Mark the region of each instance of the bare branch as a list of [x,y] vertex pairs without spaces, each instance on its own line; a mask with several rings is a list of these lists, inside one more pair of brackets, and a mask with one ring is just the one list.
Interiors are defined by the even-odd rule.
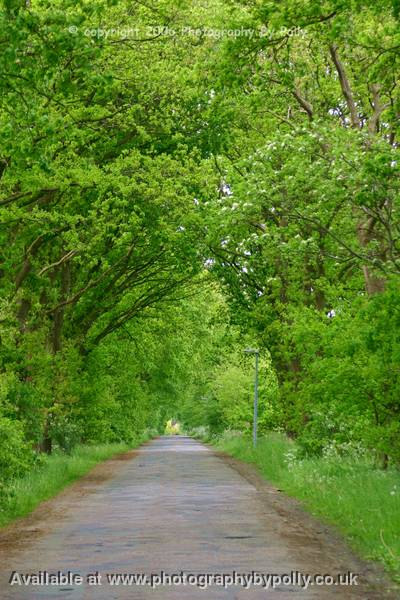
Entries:
[[352,126],[359,129],[361,128],[361,124],[351,88],[343,65],[339,58],[336,45],[331,45],[329,48],[331,56],[336,68],[341,86],[342,91],[346,101],[350,114]]
[[301,107],[304,109],[308,116],[310,120],[310,122],[313,118],[313,108],[311,104],[302,97],[298,88],[297,86],[296,88],[292,93]]
[[39,276],[43,275],[43,274],[49,270],[59,266],[70,259],[74,257],[79,252],[76,250],[72,250],[66,254],[58,261],[51,264],[46,267],[45,267],[39,272]]

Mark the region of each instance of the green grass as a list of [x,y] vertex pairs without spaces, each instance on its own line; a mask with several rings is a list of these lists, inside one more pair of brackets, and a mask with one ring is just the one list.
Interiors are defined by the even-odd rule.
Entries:
[[11,484],[7,497],[0,498],[0,528],[17,518],[27,515],[37,507],[41,502],[54,496],[71,483],[84,475],[97,464],[113,456],[131,449],[141,444],[146,438],[137,439],[136,444],[112,444],[76,446],[70,454],[56,453],[46,456],[42,465],[33,469],[24,476],[16,480]]
[[281,434],[270,434],[260,439],[256,451],[252,447],[251,441],[239,435],[226,435],[213,442],[218,448],[235,457],[246,462],[254,463],[265,477],[289,495],[298,498],[309,511],[335,526],[347,539],[352,547],[363,557],[381,562],[395,581],[400,582],[400,472],[395,468],[383,471],[375,467],[371,459],[356,457],[344,457],[334,453],[330,456],[319,458],[297,458],[298,454],[296,444]]

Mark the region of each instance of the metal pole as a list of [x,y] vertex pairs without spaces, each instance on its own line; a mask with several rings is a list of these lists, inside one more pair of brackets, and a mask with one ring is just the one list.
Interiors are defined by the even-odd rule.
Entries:
[[255,373],[254,396],[254,404],[253,427],[253,447],[256,448],[257,442],[257,431],[258,409],[258,363],[259,353],[255,351]]

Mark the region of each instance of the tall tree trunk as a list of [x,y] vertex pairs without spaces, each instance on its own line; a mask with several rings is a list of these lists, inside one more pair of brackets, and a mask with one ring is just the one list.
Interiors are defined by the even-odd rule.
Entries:
[[[357,104],[354,97],[344,66],[339,57],[338,50],[336,45],[330,45],[329,50],[338,75],[342,91],[344,97],[349,111],[352,128],[361,129],[362,125],[358,112]],[[375,135],[379,129],[379,121],[381,114],[385,107],[381,104],[378,85],[373,84],[371,87],[372,97],[373,113],[369,121],[368,130],[371,135]],[[367,265],[363,265],[362,268],[366,290],[369,295],[373,295],[385,291],[386,280],[372,273],[370,269]],[[378,239],[375,230],[376,222],[372,219],[358,223],[357,228],[357,236],[361,247],[365,249],[368,245],[370,241]]]
[[[62,350],[62,335],[64,320],[65,307],[63,306],[56,310],[53,316],[50,344],[51,350],[54,357]],[[60,276],[61,280],[60,285],[60,303],[65,301],[70,290],[71,284],[71,264],[67,261],[60,265]],[[51,454],[53,444],[50,429],[50,416],[48,411],[46,415],[42,440],[40,446],[40,450],[48,454]],[[56,386],[53,385],[53,403],[55,400],[56,390]],[[56,377],[56,373],[54,368],[54,377]]]

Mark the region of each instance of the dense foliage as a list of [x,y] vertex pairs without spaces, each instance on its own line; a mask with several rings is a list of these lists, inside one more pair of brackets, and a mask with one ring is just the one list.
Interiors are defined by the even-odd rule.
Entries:
[[[3,476],[16,475],[28,462],[19,451],[23,434],[28,448],[50,452],[54,445],[69,450],[78,442],[126,441],[148,426],[159,427],[169,399],[177,397],[188,374],[185,342],[179,332],[180,319],[188,321],[182,302],[202,285],[202,255],[201,225],[195,200],[211,172],[206,160],[210,143],[204,132],[203,113],[198,107],[199,90],[188,41],[155,36],[132,40],[123,33],[108,39],[102,31],[139,24],[145,33],[156,15],[164,24],[174,12],[168,3],[155,9],[110,2],[59,2],[8,2],[2,12],[0,26],[2,47],[0,84],[1,178],[0,182],[1,298],[1,384],[0,413],[6,434],[0,437],[0,452],[16,450],[16,468],[2,472]],[[199,46],[197,62],[205,50]]]
[[0,375],[0,449],[3,480],[15,477],[32,466],[36,453],[58,447],[70,452],[77,443],[128,442],[148,427],[161,431],[169,418],[179,419],[188,427],[206,426],[213,431],[251,428],[253,364],[242,352],[246,344],[259,345],[261,355],[260,428],[279,428],[298,438],[306,453],[321,453],[327,445],[359,445],[374,451],[383,464],[400,462],[399,340],[399,296],[400,252],[398,131],[399,113],[399,3],[346,1],[197,2],[164,0],[153,4],[123,1],[7,0],[0,14],[0,137],[0,310],[1,332]]
[[400,456],[400,406],[398,392],[399,358],[399,183],[399,33],[398,10],[391,3],[325,2],[286,2],[238,2],[232,8],[232,23],[265,34],[226,41],[221,51],[219,83],[215,86],[216,96],[229,94],[236,105],[233,142],[216,159],[223,186],[219,200],[214,205],[208,242],[215,271],[227,292],[238,326],[248,329],[250,325],[261,349],[270,354],[279,385],[279,393],[272,402],[276,425],[299,439],[306,453],[319,453],[332,442],[343,449],[350,443],[374,450],[386,466],[389,460],[398,464]]

